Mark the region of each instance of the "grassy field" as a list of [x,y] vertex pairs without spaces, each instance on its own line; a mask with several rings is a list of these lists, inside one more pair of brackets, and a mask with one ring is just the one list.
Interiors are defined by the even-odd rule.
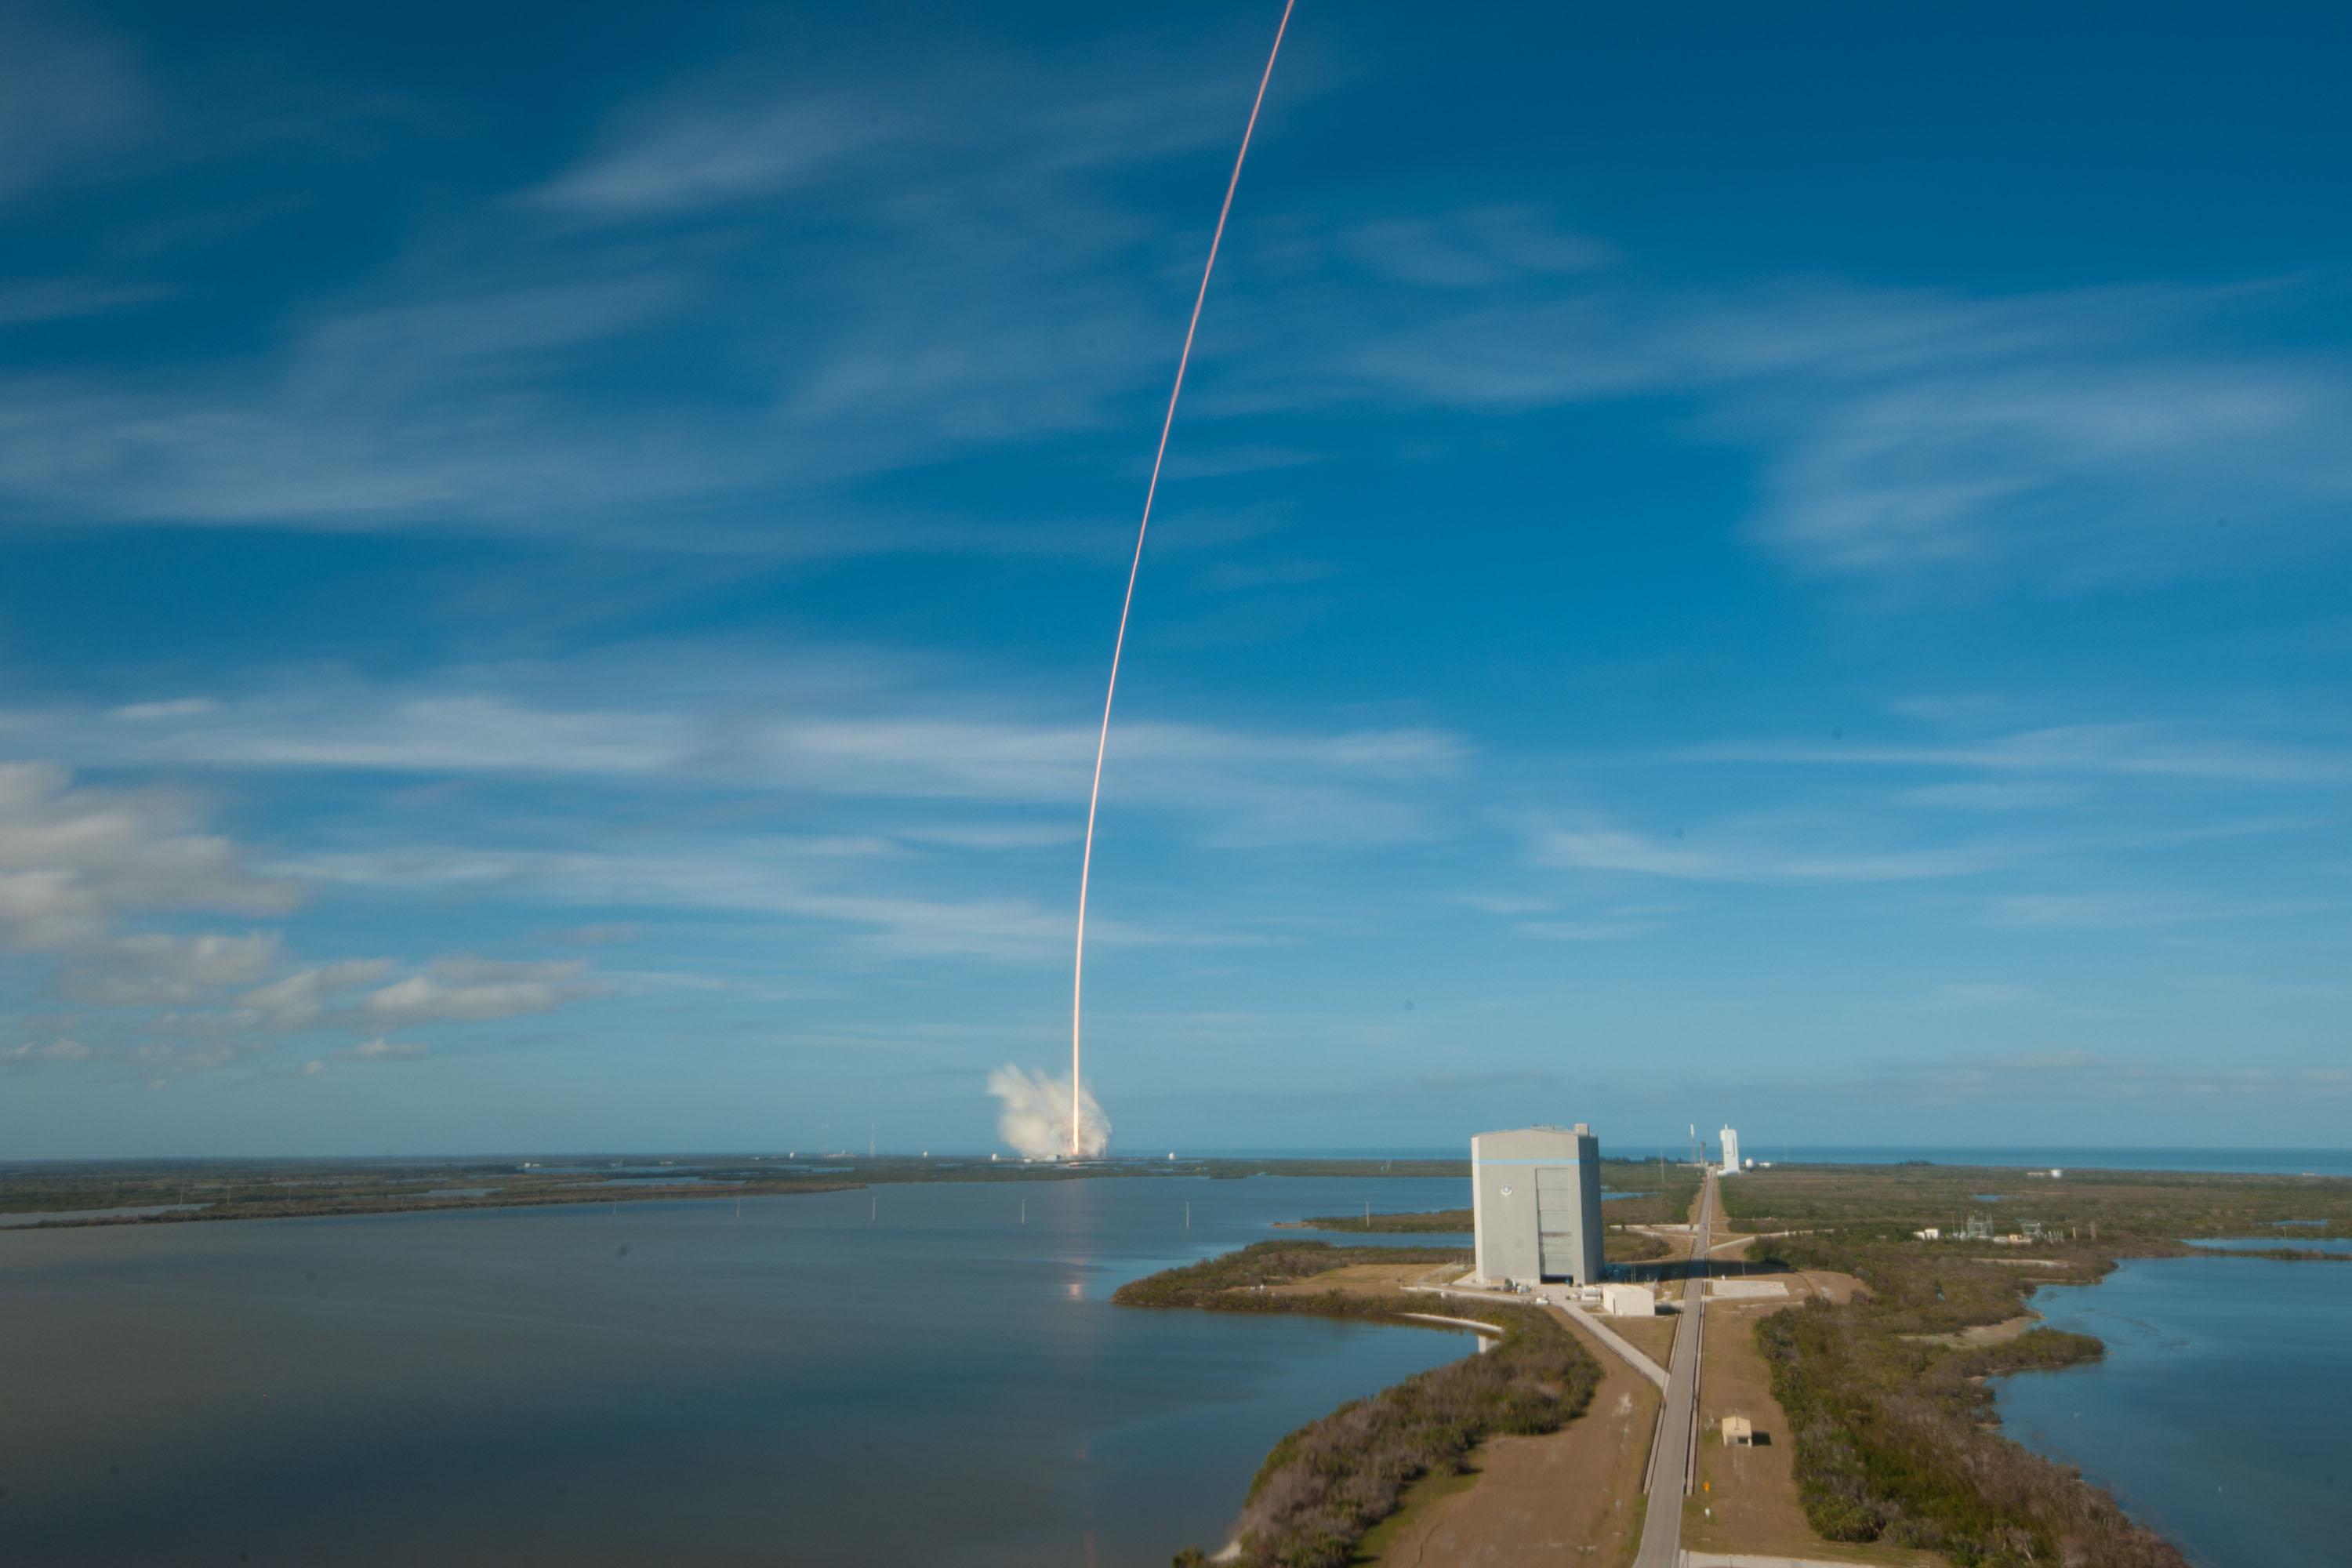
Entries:
[[[1235,1530],[1242,1563],[1277,1568],[1341,1568],[1355,1559],[1370,1531],[1400,1510],[1416,1481],[1464,1472],[1477,1444],[1496,1435],[1551,1432],[1583,1412],[1601,1377],[1600,1366],[1555,1315],[1518,1306],[1448,1301],[1441,1308],[1446,1315],[1479,1319],[1504,1331],[1486,1353],[1464,1357],[1348,1405],[1287,1436],[1271,1451],[1254,1481]],[[1261,1312],[1284,1311],[1408,1321],[1404,1314],[1432,1310],[1429,1300],[1386,1290],[1313,1287],[1349,1269],[1416,1265],[1458,1267],[1467,1259],[1459,1250],[1336,1247],[1327,1242],[1277,1240],[1122,1286],[1113,1300],[1129,1306]],[[1190,1547],[1174,1558],[1179,1565],[1205,1563],[1204,1552]]]
[[[1771,1392],[1771,1370],[1758,1346],[1757,1329],[1763,1317],[1795,1309],[1790,1302],[1743,1303],[1720,1300],[1710,1304],[1705,1319],[1706,1349],[1695,1493],[1685,1509],[1683,1543],[1689,1550],[1773,1555],[1809,1561],[1902,1565],[1938,1563],[1943,1560],[1930,1552],[1880,1542],[1825,1542],[1808,1520],[1796,1479],[1796,1456],[1786,1418]],[[1725,1447],[1719,1440],[1720,1420],[1735,1414],[1751,1420],[1759,1439],[1754,1447]]]
[[2011,1168],[1923,1165],[1881,1167],[1784,1166],[1745,1173],[1718,1186],[1727,1215],[1742,1229],[1759,1231],[1829,1227],[1854,1238],[1907,1239],[1913,1230],[1933,1226],[1953,1234],[1971,1215],[1984,1216],[1997,1234],[2015,1233],[2030,1219],[2110,1256],[2177,1254],[2184,1238],[2275,1236],[2284,1247],[2314,1237],[2352,1236],[2352,1179],[2203,1173],[2069,1171],[2058,1180]]
[[1641,1489],[1660,1402],[1656,1389],[1613,1353],[1572,1324],[1570,1328],[1601,1368],[1601,1378],[1584,1414],[1552,1433],[1488,1437],[1473,1453],[1467,1473],[1417,1482],[1399,1513],[1379,1526],[1359,1547],[1357,1563],[1388,1568],[1436,1568],[1445,1564],[1521,1565],[1556,1564],[1579,1568],[1627,1568],[1637,1550],[1645,1501]]

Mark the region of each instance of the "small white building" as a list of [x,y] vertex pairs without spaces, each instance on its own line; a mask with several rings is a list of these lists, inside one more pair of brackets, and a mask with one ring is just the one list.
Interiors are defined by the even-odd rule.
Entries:
[[1939,1227],[1928,1227],[1913,1232],[1916,1238],[1925,1241],[1936,1241],[1941,1238],[1941,1231]]
[[1650,1317],[1656,1315],[1656,1296],[1651,1287],[1624,1283],[1605,1283],[1600,1287],[1602,1309],[1606,1315]]

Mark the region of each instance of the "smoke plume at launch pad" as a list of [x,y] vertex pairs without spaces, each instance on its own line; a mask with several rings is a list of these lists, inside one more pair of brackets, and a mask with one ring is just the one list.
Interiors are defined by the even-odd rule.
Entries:
[[[1093,1094],[1080,1084],[1073,1117],[1072,1079],[1007,1064],[990,1073],[987,1091],[1000,1100],[998,1131],[1003,1141],[1025,1159],[1052,1159],[1073,1155],[1099,1157],[1107,1149],[1111,1126]],[[1074,1123],[1079,1131],[1075,1150],[1072,1146],[1071,1131]]]

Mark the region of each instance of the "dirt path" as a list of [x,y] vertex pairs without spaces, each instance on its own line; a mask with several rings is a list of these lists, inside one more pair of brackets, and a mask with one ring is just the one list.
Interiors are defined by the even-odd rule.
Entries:
[[1641,1525],[1640,1486],[1658,1398],[1654,1387],[1572,1323],[1570,1329],[1603,1368],[1603,1376],[1586,1415],[1555,1433],[1538,1437],[1508,1436],[1490,1440],[1476,1450],[1475,1485],[1434,1483],[1376,1535],[1365,1558],[1386,1568],[1504,1568],[1556,1563],[1588,1568],[1614,1568],[1632,1558]]

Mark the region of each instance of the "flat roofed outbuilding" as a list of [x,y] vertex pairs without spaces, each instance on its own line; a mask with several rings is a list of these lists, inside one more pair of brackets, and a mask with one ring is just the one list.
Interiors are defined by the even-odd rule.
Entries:
[[1656,1296],[1648,1285],[1609,1283],[1601,1287],[1603,1311],[1609,1315],[1651,1317],[1656,1315]]

